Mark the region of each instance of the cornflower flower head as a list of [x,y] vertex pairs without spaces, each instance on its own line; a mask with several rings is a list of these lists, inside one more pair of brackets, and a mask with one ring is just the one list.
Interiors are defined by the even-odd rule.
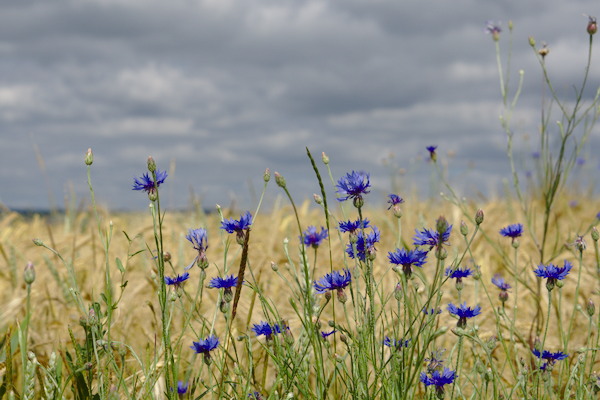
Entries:
[[384,345],[388,347],[393,348],[397,350],[401,350],[403,347],[405,348],[409,347],[411,339],[395,339],[387,336],[384,338],[383,345]]
[[516,224],[512,224],[505,227],[500,230],[499,232],[502,236],[511,238],[513,247],[517,248],[519,244],[517,239],[522,236],[523,230],[523,225],[520,223]]
[[443,368],[444,359],[442,357],[446,349],[440,348],[434,351],[430,352],[430,357],[423,359],[428,363],[427,368],[428,373],[431,374],[435,371]]
[[208,247],[207,240],[207,231],[202,228],[197,229],[189,229],[186,239],[192,243],[194,249],[196,249],[198,253],[193,262],[184,269],[188,270],[196,263],[202,269],[208,268],[208,260],[206,255],[206,251]]
[[313,282],[314,288],[317,293],[324,293],[330,291],[336,290],[337,292],[338,300],[343,303],[346,303],[347,297],[343,289],[348,286],[351,282],[351,274],[349,269],[344,269],[342,272],[338,271],[334,271],[331,273],[327,274],[319,280]]
[[153,179],[148,172],[144,173],[141,178],[134,178],[133,190],[142,190],[146,192],[151,200],[153,201],[157,199],[157,188],[164,182],[167,177],[167,172],[156,169],[156,183]]
[[426,251],[418,250],[418,249],[407,251],[403,248],[398,250],[397,248],[395,252],[389,252],[388,255],[389,261],[393,264],[397,265],[402,266],[403,271],[407,278],[408,279],[412,276],[412,267],[422,267],[426,261],[427,253]]
[[435,386],[436,393],[439,399],[444,397],[444,386],[453,383],[456,377],[456,371],[450,369],[444,366],[443,371],[437,370],[433,371],[429,375],[424,372],[420,373],[420,381],[427,386]]
[[249,399],[258,400],[263,400],[263,397],[261,393],[257,391],[254,392],[247,395]]
[[500,289],[499,298],[502,303],[506,302],[508,299],[508,290],[511,289],[511,285],[502,278],[499,274],[495,274],[491,281],[492,283]]
[[179,381],[178,380],[177,389],[177,393],[180,395],[182,395],[186,393],[188,389],[189,385],[187,382]]
[[459,318],[457,325],[457,327],[462,328],[466,327],[467,320],[481,314],[481,307],[478,305],[473,308],[467,306],[465,302],[458,306],[457,306],[452,303],[448,304],[448,308],[449,313]]
[[445,271],[446,276],[452,279],[456,279],[456,287],[458,291],[462,290],[463,286],[462,279],[467,277],[472,276],[474,271],[470,267],[458,268],[448,267]]
[[401,197],[395,194],[388,194],[389,200],[386,202],[391,205],[388,208],[389,211],[392,207],[393,209],[394,215],[398,218],[402,217],[402,212],[400,208],[400,204],[404,203],[404,199]]
[[434,162],[437,161],[437,155],[436,150],[438,146],[436,145],[431,145],[426,147],[427,151],[428,151],[430,156],[430,160]]
[[235,232],[238,244],[243,245],[245,239],[245,235],[244,231],[249,230],[252,223],[252,217],[251,212],[247,211],[243,214],[242,214],[239,220],[232,219],[224,219],[222,222],[221,229],[223,229],[230,234]]
[[341,194],[337,201],[345,201],[351,198],[355,207],[360,208],[364,205],[363,195],[367,194],[371,191],[367,190],[371,185],[370,182],[370,176],[368,173],[360,171],[359,172],[353,171],[351,173],[347,173],[346,176],[339,179],[336,185],[338,189],[336,193]]
[[541,352],[537,349],[533,348],[532,352],[536,357],[547,361],[542,365],[540,367],[541,370],[546,371],[549,366],[553,366],[556,361],[562,360],[567,358],[568,354],[559,351],[557,352],[552,352],[545,350]]
[[342,233],[348,232],[352,234],[361,229],[365,229],[369,227],[370,220],[366,219],[362,219],[362,220],[359,219],[355,221],[343,221],[339,222],[339,231]]
[[304,231],[302,236],[299,237],[307,247],[308,246],[312,247],[316,249],[320,245],[322,241],[328,237],[328,230],[321,226],[321,233],[317,232],[317,228],[314,226],[309,226],[306,231]]
[[441,248],[442,245],[447,245],[450,243],[448,242],[452,229],[452,225],[447,225],[446,231],[438,232],[440,231],[424,228],[422,231],[416,230],[416,234],[413,239],[414,245],[419,246],[429,246],[429,250],[433,249],[434,247]]
[[224,289],[223,300],[227,303],[231,302],[233,298],[232,288],[237,286],[238,282],[238,278],[232,274],[223,278],[219,277],[212,278],[208,286],[208,288]]
[[367,257],[372,261],[375,257],[375,243],[379,242],[380,238],[380,233],[379,229],[373,225],[371,233],[365,234],[361,231],[357,232],[356,235],[355,242],[349,243],[346,250],[347,254],[352,258],[358,257],[361,261],[366,261]]
[[547,279],[546,286],[547,290],[550,291],[555,287],[557,281],[565,279],[568,274],[573,266],[569,261],[565,260],[563,266],[559,267],[553,264],[544,265],[540,264],[534,271],[536,276]]
[[281,328],[279,324],[272,325],[262,320],[259,324],[253,324],[253,327],[250,329],[258,336],[265,336],[267,340],[272,339],[272,336],[281,333]]
[[496,23],[492,21],[488,21],[487,20],[485,30],[484,28],[485,33],[492,35],[492,37],[494,41],[498,41],[499,40],[499,36],[502,31],[502,30],[499,23]]
[[210,356],[210,352],[218,347],[219,343],[219,339],[214,335],[209,335],[206,339],[200,340],[197,342],[193,342],[193,346],[189,346],[198,354],[202,354],[204,357],[204,361],[207,365],[210,364],[211,360]]
[[166,285],[171,285],[175,287],[175,289],[179,289],[183,284],[189,277],[189,273],[185,271],[185,273],[181,275],[177,275],[173,278],[166,276],[165,275],[164,280]]

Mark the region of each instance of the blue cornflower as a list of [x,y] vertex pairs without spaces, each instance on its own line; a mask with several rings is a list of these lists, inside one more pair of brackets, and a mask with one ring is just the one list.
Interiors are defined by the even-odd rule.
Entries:
[[398,250],[397,248],[395,252],[389,252],[388,255],[389,261],[393,264],[402,266],[403,271],[407,278],[410,278],[412,274],[412,266],[418,267],[422,267],[426,261],[427,253],[426,251],[418,250],[418,249],[407,251],[403,248]]
[[363,204],[363,200],[362,196],[370,192],[368,189],[370,186],[370,178],[369,174],[361,171],[360,172],[352,171],[351,173],[347,173],[345,177],[340,178],[336,186],[338,188],[337,193],[339,193],[338,201],[344,201],[352,198],[355,207],[360,208]]
[[370,260],[374,259],[375,253],[375,243],[379,242],[380,238],[380,233],[379,229],[374,225],[371,232],[365,236],[362,231],[357,232],[356,237],[356,242],[348,244],[346,251],[348,255],[352,258],[358,257],[361,261],[365,261],[368,255]]
[[443,398],[445,385],[453,383],[456,376],[456,371],[450,369],[446,367],[444,367],[443,371],[435,370],[428,376],[424,371],[420,375],[420,381],[427,386],[435,385],[436,392],[439,398]]
[[478,305],[473,308],[467,306],[465,301],[464,303],[458,306],[458,307],[452,303],[448,304],[448,308],[449,313],[459,318],[457,325],[457,327],[462,328],[466,327],[467,319],[472,318],[480,314],[481,314],[481,307]]
[[218,347],[219,343],[219,339],[214,335],[209,335],[206,339],[200,340],[197,342],[193,342],[193,345],[189,347],[195,351],[195,352],[204,356],[204,361],[206,364],[210,364],[210,352]]
[[272,335],[275,335],[281,333],[281,327],[277,324],[271,325],[267,322],[262,321],[258,324],[253,324],[252,331],[258,336],[264,335],[266,338],[268,340],[272,338]]
[[430,308],[432,309],[423,308],[423,313],[427,315],[430,315],[441,314],[442,310],[439,308]]
[[365,229],[369,227],[370,220],[366,219],[361,220],[359,219],[355,221],[343,221],[339,222],[339,231],[342,233],[348,232],[352,234],[353,233],[360,229]]
[[458,268],[448,267],[445,272],[446,276],[453,279],[456,279],[456,287],[458,291],[462,290],[463,286],[462,279],[473,275],[474,271],[468,267]]
[[536,276],[547,279],[546,286],[549,291],[553,289],[557,281],[565,279],[569,272],[573,267],[571,263],[566,260],[565,259],[563,267],[558,267],[553,264],[543,265],[539,265],[534,271]]
[[242,214],[239,220],[234,220],[233,218],[229,219],[224,219],[220,228],[225,230],[229,233],[234,233],[234,232],[238,233],[249,228],[252,223],[252,216],[250,212],[246,210],[246,213]]
[[198,254],[197,255],[190,265],[185,268],[187,270],[191,268],[196,262],[200,268],[205,269],[208,265],[208,260],[206,255],[206,251],[208,247],[207,240],[207,231],[202,228],[197,229],[189,229],[186,239],[193,244],[193,248],[197,250]]
[[313,282],[314,288],[317,293],[324,293],[330,291],[337,290],[338,298],[343,304],[346,300],[346,296],[343,290],[346,287],[351,283],[351,274],[349,269],[344,269],[342,272],[338,271],[334,271],[331,273],[327,274],[319,280]]
[[318,247],[322,241],[328,237],[328,230],[321,226],[321,231],[319,234],[315,226],[309,226],[306,231],[305,230],[300,238],[306,246],[310,246],[314,248]]
[[323,331],[321,333],[322,338],[325,339],[330,336],[334,334],[336,332],[337,332],[334,328],[331,332],[327,332]]
[[237,286],[238,280],[238,278],[232,274],[233,275],[227,276],[224,278],[218,277],[212,278],[208,286],[210,288],[231,288]]
[[392,347],[396,349],[397,350],[399,350],[404,347],[409,347],[410,341],[412,340],[408,339],[404,340],[405,339],[396,339],[386,336],[384,339],[383,344],[388,347]]
[[430,155],[430,160],[435,161],[437,160],[437,155],[436,150],[438,146],[430,145],[432,146],[427,146],[426,148],[428,151]]
[[165,284],[168,285],[173,285],[176,289],[180,288],[183,284],[189,277],[189,273],[185,271],[185,273],[181,275],[177,275],[177,276],[173,278],[166,276],[164,278]]
[[223,229],[229,233],[236,233],[236,240],[238,244],[243,245],[245,240],[245,236],[244,231],[249,229],[252,223],[252,216],[250,212],[246,210],[246,213],[242,214],[239,220],[229,219],[223,219],[221,229]]
[[248,394],[248,398],[255,400],[263,400],[262,394],[257,391],[256,391],[253,393]]
[[167,177],[167,172],[156,169],[156,182],[154,182],[152,178],[148,172],[144,173],[142,177],[138,178],[134,178],[133,190],[141,190],[145,191],[150,195],[156,195],[156,189],[164,182]]
[[492,35],[492,37],[494,41],[498,41],[499,40],[499,36],[502,31],[499,24],[492,21],[486,21],[485,33]]
[[509,225],[503,228],[499,231],[502,236],[506,237],[510,237],[513,241],[517,238],[522,236],[523,230],[523,225],[520,223],[516,224]]
[[187,382],[179,381],[178,380],[177,389],[177,393],[181,395],[186,393],[188,389],[189,385]]
[[500,301],[504,303],[508,300],[508,290],[511,289],[511,285],[502,278],[499,274],[495,274],[491,281],[492,283],[500,289],[499,297]]
[[416,234],[413,239],[414,241],[414,245],[421,246],[429,246],[429,250],[435,247],[440,247],[445,244],[448,245],[448,241],[452,230],[452,225],[447,225],[447,228],[441,233],[435,230],[424,228],[422,231],[416,230]]
[[541,352],[537,349],[533,348],[532,353],[537,357],[547,361],[539,369],[546,370],[548,366],[552,366],[557,361],[565,359],[568,357],[568,354],[561,352],[552,352],[545,350]]
[[424,361],[428,362],[427,369],[429,374],[432,374],[434,371],[442,369],[444,361],[442,357],[446,349],[439,348],[434,351],[430,352],[430,357],[424,359]]
[[404,199],[399,196],[395,194],[388,194],[389,200],[386,202],[391,205],[388,208],[388,210],[397,205],[404,203]]

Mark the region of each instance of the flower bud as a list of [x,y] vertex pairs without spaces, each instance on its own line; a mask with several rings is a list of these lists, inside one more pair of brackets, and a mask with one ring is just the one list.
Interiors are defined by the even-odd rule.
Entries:
[[279,271],[278,270],[278,266],[275,262],[271,261],[271,269],[275,272]]
[[597,32],[598,29],[597,24],[596,18],[594,17],[589,16],[589,21],[587,26],[587,30],[588,34],[593,35]]
[[548,47],[544,44],[542,48],[538,50],[538,54],[543,58],[545,58],[545,56],[549,54],[550,51]]
[[517,249],[520,245],[520,243],[518,239],[516,238],[514,238],[511,244],[513,248]]
[[322,160],[325,165],[328,165],[330,160],[329,159],[329,158],[324,151],[323,153],[322,151]]
[[482,209],[478,209],[475,216],[475,221],[477,225],[480,225],[484,220],[484,213]]
[[330,291],[327,291],[324,296],[327,302],[329,302],[330,301],[332,296]]
[[221,301],[220,304],[220,311],[224,314],[225,314],[229,311],[230,307],[230,305],[229,303],[225,301]]
[[323,199],[320,195],[316,194],[313,194],[313,198],[316,204],[320,204],[319,205],[323,203]]
[[463,236],[467,236],[468,234],[468,227],[464,221],[461,221],[460,226],[460,231]]
[[274,172],[275,180],[277,185],[282,188],[286,188],[286,183],[285,179],[282,175],[277,172]]
[[358,196],[353,199],[353,203],[354,207],[358,208],[362,208],[364,204],[364,198],[363,200],[362,196]]
[[37,246],[44,246],[44,244],[42,240],[38,238],[34,238],[36,239],[33,239],[33,243]]
[[346,303],[347,299],[347,296],[344,290],[340,288],[341,289],[337,289],[337,294],[338,302],[339,300],[342,304]]
[[36,275],[34,265],[32,262],[28,262],[24,270],[24,280],[27,285],[31,285],[35,280]]
[[586,243],[583,237],[578,235],[576,239],[575,240],[574,244],[578,251],[581,253],[587,248]]
[[563,280],[558,280],[556,283],[556,287],[560,288],[559,289],[563,287],[565,283],[564,282]]
[[92,165],[93,161],[93,154],[91,148],[88,148],[86,155],[84,160],[85,164],[89,166]]
[[592,317],[595,313],[595,305],[591,298],[587,301],[586,309],[588,316]]
[[530,35],[528,39],[530,47],[534,47],[536,46],[536,42],[534,38],[531,36]]
[[264,182],[266,183],[270,181],[271,177],[270,169],[266,167],[263,177]]
[[402,298],[402,287],[400,283],[397,283],[394,289],[394,296],[396,300],[400,301]]
[[442,235],[447,232],[449,226],[447,221],[444,216],[440,216],[436,221],[436,231],[441,235]]
[[233,299],[233,293],[231,288],[229,286],[228,288],[224,288],[223,299],[224,302],[228,303],[232,301]]
[[156,171],[156,164],[154,160],[150,155],[147,160],[147,167],[149,172],[152,172]]

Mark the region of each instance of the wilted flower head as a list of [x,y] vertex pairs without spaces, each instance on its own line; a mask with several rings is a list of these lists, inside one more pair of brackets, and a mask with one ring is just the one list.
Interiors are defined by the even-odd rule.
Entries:
[[356,242],[348,244],[346,251],[348,255],[352,258],[358,257],[361,261],[365,261],[369,256],[370,260],[375,254],[375,243],[379,242],[380,238],[380,233],[379,229],[373,225],[371,233],[365,234],[360,230],[356,235]]
[[588,34],[593,35],[596,33],[598,29],[596,17],[588,16],[589,19],[588,24],[586,29],[588,33]]
[[357,230],[364,229],[368,228],[369,226],[370,221],[367,219],[363,219],[361,220],[359,219],[355,221],[340,221],[339,224],[339,228],[338,228],[341,233],[349,232],[350,233],[355,233]]
[[412,266],[418,267],[422,267],[426,261],[427,252],[416,249],[415,250],[407,251],[403,248],[398,250],[397,248],[395,252],[389,252],[388,257],[391,263],[397,265],[401,265],[404,273],[409,279],[412,274]]
[[347,173],[346,176],[339,179],[336,186],[338,188],[337,193],[339,193],[338,201],[344,201],[349,199],[353,200],[354,204],[357,208],[362,207],[363,201],[362,196],[370,192],[368,189],[370,186],[370,178],[369,174],[361,171],[360,172],[352,171],[351,173]]
[[317,232],[316,226],[309,226],[306,231],[305,230],[300,238],[306,246],[311,246],[309,247],[317,248],[323,240],[328,237],[328,230],[321,226],[321,233]]
[[262,321],[258,324],[253,324],[252,331],[258,336],[264,335],[267,339],[271,339],[273,334],[274,335],[281,333],[281,328],[279,324],[272,325],[267,322]]
[[565,260],[563,267],[559,267],[553,264],[543,265],[539,265],[534,271],[536,276],[547,279],[546,287],[550,291],[553,289],[557,281],[565,279],[568,274],[573,266],[569,261]]
[[478,305],[473,308],[467,306],[465,302],[458,306],[457,306],[452,303],[448,304],[448,309],[449,313],[459,318],[457,325],[459,328],[463,328],[466,326],[467,320],[481,314],[481,307]]
[[164,278],[165,284],[168,285],[173,285],[176,289],[180,288],[183,284],[189,277],[189,273],[185,272],[184,274],[180,275],[178,275],[173,278],[166,276]]
[[444,361],[442,358],[443,355],[446,350],[442,348],[437,349],[437,350],[430,352],[430,357],[424,359],[424,361],[428,362],[427,369],[429,374],[433,373],[433,371],[440,370],[442,369]]
[[144,173],[142,177],[138,178],[134,178],[133,190],[142,190],[146,192],[150,195],[156,195],[156,189],[164,182],[167,177],[167,172],[156,169],[156,182],[153,181],[148,172]]
[[386,202],[391,205],[388,208],[388,210],[397,205],[404,203],[404,199],[399,196],[395,194],[388,194],[389,200]]
[[444,392],[444,386],[448,384],[452,384],[456,376],[456,371],[450,369],[446,367],[444,367],[443,371],[437,370],[433,371],[429,376],[423,371],[420,376],[420,381],[427,386],[435,386],[436,391],[438,398],[443,398]]
[[495,274],[491,281],[494,285],[498,287],[501,291],[506,292],[510,289],[511,289],[511,285],[509,283],[505,281],[505,279],[498,274]]
[[208,262],[206,254],[206,251],[208,247],[207,240],[207,231],[202,228],[197,229],[190,229],[185,238],[193,244],[193,248],[197,250],[198,253],[190,265],[185,268],[186,270],[190,268],[197,262],[198,266],[203,269],[208,266]]
[[498,41],[499,40],[499,36],[502,31],[502,30],[499,23],[495,23],[492,21],[486,21],[485,33],[492,35],[492,37],[494,41]]

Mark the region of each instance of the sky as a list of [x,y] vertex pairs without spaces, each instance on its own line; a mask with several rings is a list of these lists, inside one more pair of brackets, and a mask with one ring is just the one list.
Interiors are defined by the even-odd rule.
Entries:
[[[92,181],[98,203],[115,210],[143,210],[149,201],[131,188],[134,178],[145,172],[148,155],[170,174],[161,190],[164,207],[189,208],[193,196],[208,210],[217,204],[253,208],[262,189],[265,168],[281,173],[297,202],[320,191],[305,150],[307,146],[316,159],[322,174],[327,175],[320,153],[328,154],[334,180],[353,170],[370,172],[374,202],[393,191],[402,195],[418,189],[429,196],[432,167],[425,146],[438,145],[438,163],[447,168],[448,178],[462,196],[494,195],[509,176],[505,134],[498,120],[502,109],[494,40],[483,31],[488,20],[498,21],[503,29],[499,43],[503,59],[512,43],[509,89],[514,93],[519,69],[524,71],[524,86],[512,122],[518,163],[536,150],[541,99],[541,71],[527,38],[546,43],[551,51],[545,60],[556,90],[568,97],[582,78],[588,49],[587,18],[582,14],[600,15],[598,2],[589,0],[498,1],[478,0],[340,0],[336,1],[266,0],[40,0],[0,1],[0,204],[17,209],[63,208],[67,198],[79,204],[90,204],[84,155],[89,147],[93,149]],[[599,133],[596,128],[582,154],[595,167]],[[600,83],[600,67],[592,68],[585,97],[592,97]],[[273,181],[266,191],[267,204],[283,194]],[[508,21],[513,21],[512,35],[508,31]],[[599,49],[593,59],[597,67]]]

